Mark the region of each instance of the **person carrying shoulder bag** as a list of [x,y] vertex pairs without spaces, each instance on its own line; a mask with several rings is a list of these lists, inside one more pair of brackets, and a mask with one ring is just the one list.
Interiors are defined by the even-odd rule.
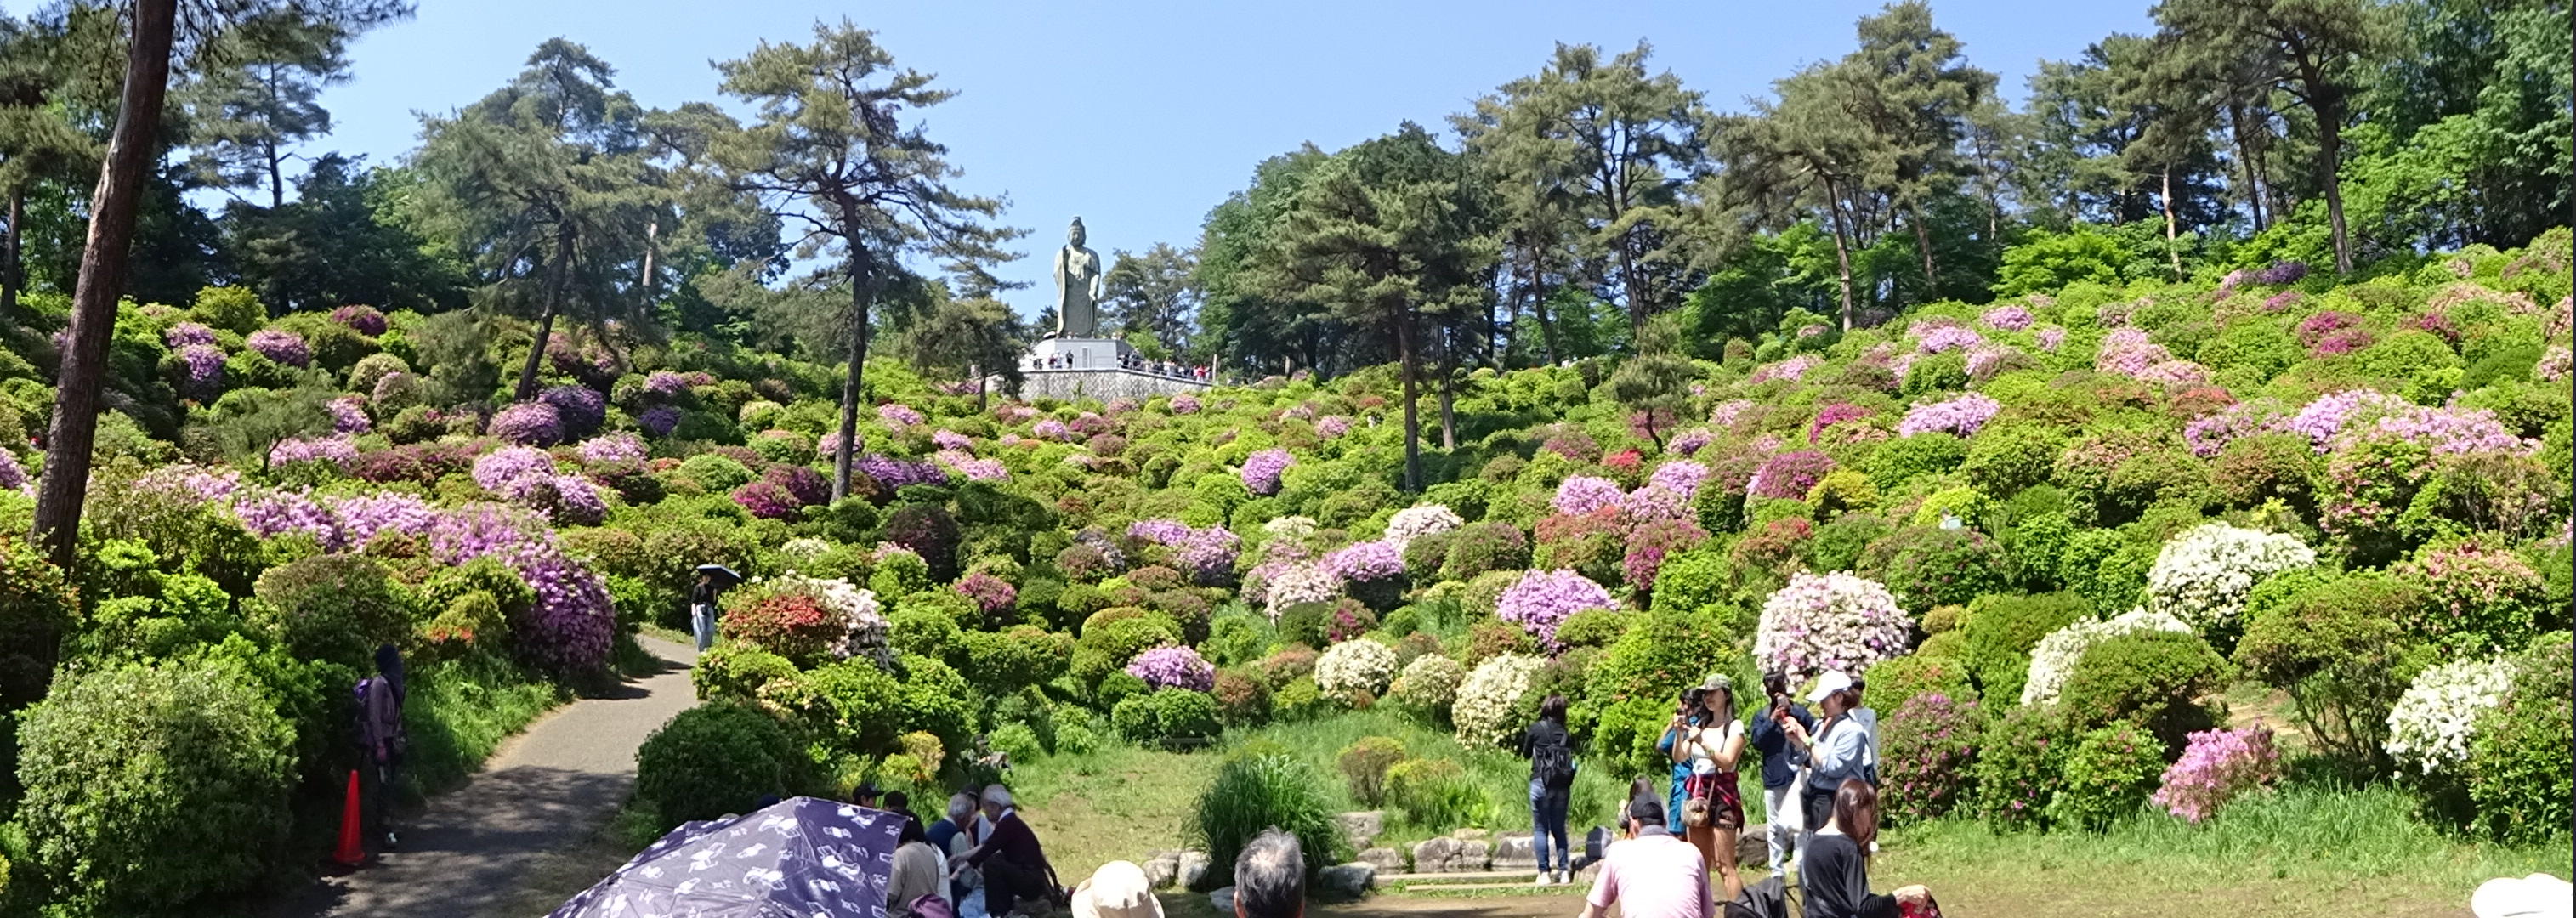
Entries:
[[1805,753],[1809,768],[1806,778],[1799,789],[1804,828],[1800,837],[1802,850],[1831,818],[1835,792],[1846,779],[1861,779],[1869,754],[1868,731],[1850,718],[1852,681],[1841,671],[1828,671],[1819,677],[1817,686],[1807,695],[1810,702],[1817,705],[1823,719],[1812,735],[1803,725],[1777,710],[1772,715],[1791,744]]

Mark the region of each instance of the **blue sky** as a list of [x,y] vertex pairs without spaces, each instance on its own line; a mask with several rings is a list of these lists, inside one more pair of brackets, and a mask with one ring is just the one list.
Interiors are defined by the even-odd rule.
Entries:
[[[1142,249],[1158,241],[1189,244],[1208,208],[1246,183],[1256,162],[1310,140],[1330,150],[1391,130],[1406,118],[1444,129],[1446,117],[1506,80],[1536,72],[1558,40],[1625,49],[1643,37],[1655,46],[1654,65],[1672,70],[1720,110],[1733,110],[1803,63],[1840,56],[1853,46],[1852,21],[1879,8],[1877,0],[1550,3],[1305,0],[1294,2],[1025,3],[960,0],[835,4],[748,0],[422,0],[416,18],[366,35],[353,50],[354,80],[325,96],[338,130],[312,150],[338,149],[390,163],[417,143],[417,111],[447,112],[502,84],[546,37],[568,36],[619,68],[618,83],[647,105],[666,106],[715,96],[710,60],[737,57],[761,40],[804,41],[816,18],[848,19],[874,31],[900,64],[934,73],[960,96],[926,113],[930,134],[950,146],[966,191],[1008,196],[1007,223],[1035,230],[1020,247],[1034,254],[1002,269],[1005,277],[1039,284],[1005,296],[1026,315],[1045,297],[1047,259],[1069,217],[1082,215],[1096,250]],[[2066,59],[2113,31],[2148,31],[2150,0],[1934,0],[1935,22],[1961,37],[1972,62],[2003,75],[2003,90],[2018,102],[2039,59]]]

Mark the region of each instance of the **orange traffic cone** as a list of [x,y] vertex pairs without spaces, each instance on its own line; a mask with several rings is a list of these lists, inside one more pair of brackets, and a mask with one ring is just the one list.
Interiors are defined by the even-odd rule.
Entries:
[[360,790],[360,775],[355,769],[350,772],[339,842],[332,859],[345,866],[356,867],[366,859],[362,841],[362,804]]

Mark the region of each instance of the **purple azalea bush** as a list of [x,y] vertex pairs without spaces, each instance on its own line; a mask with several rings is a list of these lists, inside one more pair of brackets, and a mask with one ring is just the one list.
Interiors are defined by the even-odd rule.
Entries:
[[899,403],[888,403],[877,406],[876,412],[880,420],[892,426],[899,427],[918,425],[925,423],[926,418],[920,411]]
[[642,439],[634,434],[625,432],[617,432],[598,436],[582,441],[576,448],[577,455],[586,463],[641,462],[648,457],[648,449]]
[[2034,318],[2028,310],[2018,305],[2008,304],[1987,309],[1981,316],[1981,321],[1988,326],[2002,331],[2021,331],[2027,329],[2033,324]]
[[1984,338],[1973,330],[1957,326],[1942,326],[1923,331],[1917,339],[1919,352],[1926,354],[1934,354],[1966,349],[1983,343]]
[[550,479],[555,473],[554,459],[543,450],[524,446],[512,446],[496,450],[479,457],[473,463],[471,477],[484,490],[509,499],[519,499],[540,479]]
[[1255,452],[1246,458],[1240,472],[1241,479],[1251,493],[1258,496],[1272,496],[1278,492],[1284,472],[1294,464],[1294,458],[1287,450],[1274,448]]
[[676,428],[682,416],[682,412],[675,407],[664,405],[647,409],[637,416],[638,426],[648,435],[657,437],[666,436]]
[[17,490],[26,490],[33,481],[12,451],[0,448],[0,489]]
[[1213,690],[1215,674],[1214,667],[1195,650],[1185,646],[1163,646],[1143,651],[1127,664],[1125,671],[1143,681],[1152,689],[1177,688],[1198,691]]
[[1941,432],[1953,434],[1964,438],[1973,435],[1994,417],[2003,407],[1998,401],[1981,393],[1971,392],[1949,400],[1916,404],[1898,424],[1899,437],[1909,437],[1924,433]]
[[1606,588],[1569,569],[1549,571],[1529,570],[1501,593],[1497,601],[1497,615],[1501,620],[1518,624],[1543,645],[1556,650],[1555,634],[1558,627],[1574,613],[1590,609],[1618,609],[1618,604]]
[[310,366],[311,354],[307,341],[300,335],[289,331],[273,329],[264,329],[250,333],[245,340],[245,345],[250,349],[282,365],[303,368]]
[[345,305],[333,309],[329,316],[332,321],[368,337],[382,336],[388,328],[386,316],[374,307],[363,305]]
[[493,415],[488,426],[490,433],[506,441],[525,446],[550,446],[563,440],[565,431],[560,414],[555,406],[542,402],[523,402],[506,407]]
[[1325,555],[1323,565],[1325,570],[1336,577],[1356,584],[1389,580],[1405,574],[1405,568],[1402,551],[1392,544],[1384,541],[1368,541],[1353,544]]
[[1709,467],[1697,462],[1681,460],[1673,460],[1660,464],[1648,479],[1649,486],[1662,488],[1675,492],[1685,501],[1692,499],[1711,473]]
[[1595,476],[1578,475],[1567,477],[1559,486],[1550,503],[1551,511],[1563,515],[1578,516],[1606,508],[1619,508],[1626,495],[1624,489],[1610,479]]
[[362,434],[371,431],[372,422],[364,409],[364,396],[346,395],[329,401],[325,406],[333,418],[334,432],[340,434]]
[[2412,403],[2400,397],[2372,390],[2356,389],[2327,394],[2309,402],[2281,426],[2287,431],[2307,436],[2318,453],[2326,452],[2335,436],[2353,422],[2374,420],[2379,417],[2413,408]]
[[226,354],[212,343],[190,343],[178,348],[177,354],[187,371],[186,388],[192,394],[211,395],[222,390],[225,377]]
[[185,321],[174,324],[164,331],[163,339],[166,346],[173,349],[183,348],[192,345],[212,345],[216,340],[214,331],[208,326],[193,321]]
[[563,439],[586,437],[598,430],[606,419],[606,398],[594,389],[576,385],[565,385],[548,388],[540,393],[538,401],[555,408],[561,426]]
[[304,462],[325,462],[345,472],[356,463],[359,455],[353,440],[347,434],[327,437],[305,438],[292,438],[280,441],[273,445],[268,458],[270,465],[281,467]]

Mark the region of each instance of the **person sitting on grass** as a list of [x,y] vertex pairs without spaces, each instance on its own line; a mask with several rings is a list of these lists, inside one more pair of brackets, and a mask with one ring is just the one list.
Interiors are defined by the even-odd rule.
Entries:
[[950,862],[951,877],[964,867],[977,867],[983,875],[987,911],[994,916],[1008,915],[1016,906],[1046,903],[1060,886],[1036,834],[1016,812],[1011,793],[999,784],[986,788],[982,798],[985,815],[992,821],[990,834],[972,849]]
[[1716,904],[1711,892],[1706,863],[1697,847],[1672,835],[1667,823],[1663,800],[1650,793],[1632,796],[1622,816],[1626,839],[1608,847],[1581,918],[1602,918],[1612,904],[1618,905],[1622,918],[1712,918]]
[[887,889],[886,914],[892,918],[905,918],[916,914],[916,903],[925,898],[941,899],[944,906],[948,893],[945,882],[944,857],[928,843],[918,820],[907,820],[900,831],[897,848],[892,859],[890,880]]
[[1898,918],[1901,906],[1919,910],[1932,902],[1928,889],[1920,885],[1903,886],[1886,895],[1869,892],[1866,850],[1876,840],[1879,816],[1879,796],[1866,782],[1855,778],[1843,780],[1836,791],[1830,821],[1815,832],[1802,856],[1800,883],[1807,918]]
[[1274,828],[1266,830],[1246,845],[1237,858],[1234,869],[1235,892],[1233,905],[1236,918],[1303,918],[1305,864],[1301,844],[1295,836]]
[[936,849],[946,855],[958,853],[958,847],[954,845],[954,840],[960,837],[971,822],[976,810],[976,796],[962,791],[951,796],[948,801],[944,818],[930,824],[925,829],[926,840]]

